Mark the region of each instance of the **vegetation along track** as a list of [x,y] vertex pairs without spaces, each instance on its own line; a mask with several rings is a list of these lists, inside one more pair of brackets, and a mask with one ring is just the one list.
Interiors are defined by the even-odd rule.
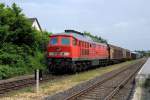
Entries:
[[125,86],[128,82],[129,81],[133,78],[140,69],[144,63],[145,63],[146,59],[143,59],[134,64],[120,70],[115,74],[109,76],[112,76],[110,77],[109,77],[91,86],[90,86],[87,88],[66,98],[65,100],[108,100],[113,99],[113,97],[119,93],[119,90]]
[[[36,82],[35,78],[33,76],[32,78],[30,77],[31,78],[22,79],[10,82],[5,82],[0,84],[0,96],[5,94],[14,90],[18,90],[25,87],[34,85]],[[39,82],[44,82],[50,80],[50,79],[54,79],[58,76],[52,76],[48,75],[50,76],[44,76],[42,80]]]

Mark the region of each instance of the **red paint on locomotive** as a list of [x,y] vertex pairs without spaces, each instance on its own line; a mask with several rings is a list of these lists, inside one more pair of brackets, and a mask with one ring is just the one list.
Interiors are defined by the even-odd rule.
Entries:
[[[65,58],[80,59],[80,58],[83,59],[83,58],[90,59],[108,59],[108,50],[107,45],[100,43],[89,42],[81,40],[78,39],[71,35],[71,33],[67,35],[60,34],[59,36],[59,34],[50,36],[50,41],[48,45],[48,58]],[[64,43],[62,42],[66,42],[67,43]],[[64,41],[63,40],[64,38]],[[65,40],[66,39],[68,40]]]
[[130,53],[132,53],[128,50],[123,48],[108,44],[95,42],[90,38],[89,38],[82,33],[76,31],[70,30],[72,31],[68,30],[63,33],[55,34],[54,34],[50,36],[50,40],[49,42],[47,51],[48,55],[47,54],[49,68],[50,72],[52,70],[57,71],[58,69],[61,71],[71,70],[74,72],[85,70],[94,66],[100,65],[104,66],[108,64],[119,63],[117,62],[124,61],[130,57],[131,57]]

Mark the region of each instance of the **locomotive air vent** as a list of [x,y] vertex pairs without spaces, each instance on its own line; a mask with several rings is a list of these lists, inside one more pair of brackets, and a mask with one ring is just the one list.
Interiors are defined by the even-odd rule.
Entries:
[[82,35],[85,35],[83,33],[73,30],[65,30],[65,32],[70,32]]

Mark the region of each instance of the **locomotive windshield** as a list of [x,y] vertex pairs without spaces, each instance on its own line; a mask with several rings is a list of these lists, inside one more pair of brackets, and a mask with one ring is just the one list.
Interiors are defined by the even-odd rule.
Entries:
[[57,44],[58,40],[57,38],[51,38],[50,40],[50,44],[53,45]]
[[64,36],[61,40],[61,43],[64,45],[69,45],[70,43],[70,39],[65,37]]

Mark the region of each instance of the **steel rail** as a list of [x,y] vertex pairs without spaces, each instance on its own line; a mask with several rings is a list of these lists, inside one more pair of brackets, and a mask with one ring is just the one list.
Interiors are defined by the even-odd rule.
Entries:
[[[81,96],[91,90],[92,90],[98,86],[99,86],[108,81],[109,80],[110,80],[117,76],[121,73],[129,69],[130,69],[131,66],[135,65],[134,63],[133,65],[129,65],[129,66],[123,69],[120,69],[122,70],[118,72],[112,76],[99,82],[95,84],[90,86],[87,88],[75,93],[75,94],[72,95],[64,99],[67,100],[72,100],[76,98]],[[144,64],[145,60],[144,61],[140,61],[137,63],[141,63]],[[116,88],[116,90],[117,90],[117,89]]]
[[121,90],[130,79],[136,75],[136,74],[141,68],[143,64],[143,62],[140,66],[139,64],[139,68],[134,72],[130,75],[128,76],[130,77],[128,77],[117,86],[107,97],[106,96],[104,100],[108,100],[112,99],[114,95],[116,95],[119,91],[120,90]]

